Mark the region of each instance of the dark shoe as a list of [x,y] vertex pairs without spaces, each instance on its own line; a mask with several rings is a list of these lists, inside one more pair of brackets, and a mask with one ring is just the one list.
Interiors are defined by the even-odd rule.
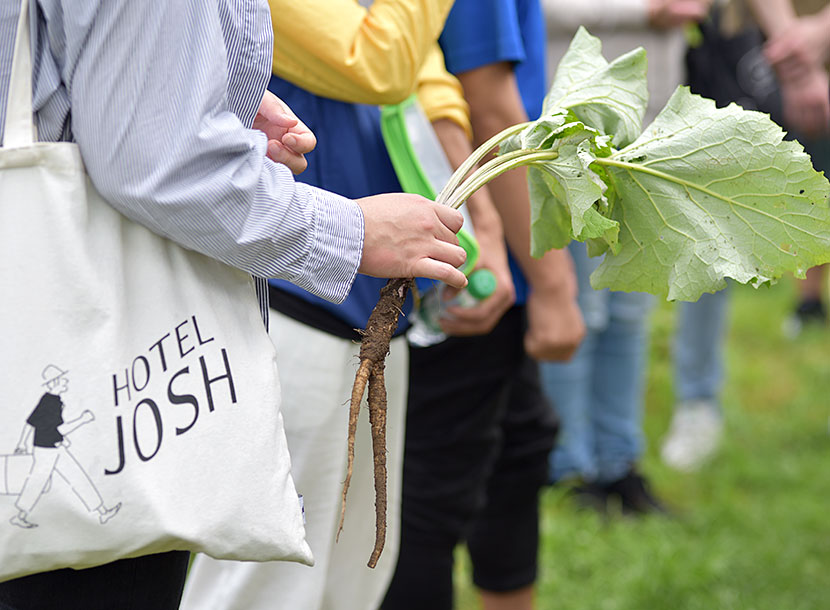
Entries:
[[826,310],[820,299],[807,299],[801,301],[793,313],[783,322],[783,329],[786,336],[791,339],[797,338],[805,327],[812,326],[821,326],[826,324],[828,319]]
[[592,510],[603,515],[607,513],[607,494],[603,486],[596,483],[588,482],[574,484],[568,491],[568,495],[579,509]]
[[651,492],[648,483],[644,477],[632,469],[621,479],[607,483],[602,486],[608,498],[619,500],[622,513],[625,515],[664,514],[670,513],[667,509]]

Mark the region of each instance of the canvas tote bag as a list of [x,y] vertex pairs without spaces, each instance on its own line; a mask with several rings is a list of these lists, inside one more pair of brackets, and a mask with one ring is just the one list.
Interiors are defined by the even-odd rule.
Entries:
[[0,151],[0,443],[0,580],[63,567],[85,568],[123,558],[177,549],[203,552],[221,559],[312,561],[293,482],[279,407],[279,389],[274,348],[262,323],[251,277],[209,258],[184,249],[120,215],[100,197],[86,175],[77,145],[70,143],[42,143],[33,138],[28,2],[24,0],[18,30],[3,147]]

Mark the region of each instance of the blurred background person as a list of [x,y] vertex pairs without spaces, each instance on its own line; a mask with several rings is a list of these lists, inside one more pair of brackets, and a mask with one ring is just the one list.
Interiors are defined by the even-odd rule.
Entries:
[[[768,39],[763,49],[763,55],[773,69],[780,85],[783,105],[784,124],[803,145],[812,158],[816,169],[830,171],[830,81],[827,76],[830,63],[830,3],[826,0],[747,0],[758,24]],[[785,332],[792,337],[797,336],[805,324],[827,324],[827,310],[825,286],[826,265],[808,270],[805,279],[798,283],[798,301],[792,316],[786,321]]]
[[[827,0],[802,1],[780,0],[726,0],[715,4],[707,20],[700,25],[701,39],[687,51],[687,81],[693,92],[714,99],[720,107],[734,101],[745,108],[768,113],[805,147],[817,170],[830,170],[830,141],[827,136],[827,119],[830,106],[826,66],[830,44],[830,11]],[[723,346],[728,323],[728,290],[705,295],[696,303],[680,303],[674,349],[675,390],[677,401],[671,425],[661,448],[661,456],[666,464],[683,471],[696,470],[715,453],[722,439],[723,419],[720,395],[725,373]],[[826,323],[826,311],[823,299],[823,267],[807,270],[807,278],[797,283],[798,300],[793,313],[783,324],[785,334],[794,339],[807,324]]]
[[[584,244],[572,243],[570,247],[579,279],[579,299],[588,332],[571,363],[542,363],[542,378],[546,392],[553,402],[561,423],[561,434],[550,460],[551,481],[569,484],[571,493],[579,504],[605,511],[610,500],[626,514],[663,513],[665,508],[652,492],[638,465],[644,450],[642,418],[643,410],[643,389],[648,341],[647,324],[652,298],[646,294],[592,290],[589,277],[601,260],[589,258]],[[651,122],[684,78],[683,61],[685,42],[682,27],[705,18],[709,5],[707,0],[612,0],[575,3],[564,0],[543,0],[548,33],[549,82],[577,27],[582,25],[602,40],[604,56],[614,58],[641,45],[647,50],[649,99],[644,121],[646,125]]]

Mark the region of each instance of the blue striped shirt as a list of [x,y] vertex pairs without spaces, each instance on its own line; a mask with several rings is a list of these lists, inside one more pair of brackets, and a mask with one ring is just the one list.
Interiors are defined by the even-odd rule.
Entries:
[[[103,196],[123,214],[180,244],[260,277],[286,279],[321,297],[338,303],[345,298],[355,277],[363,246],[363,216],[356,202],[295,181],[288,169],[265,158],[266,136],[250,128],[270,75],[273,32],[266,0],[37,0],[32,29],[34,106],[40,141],[74,140],[78,145],[90,177]],[[0,135],[3,127],[19,0],[1,0],[0,5]]]

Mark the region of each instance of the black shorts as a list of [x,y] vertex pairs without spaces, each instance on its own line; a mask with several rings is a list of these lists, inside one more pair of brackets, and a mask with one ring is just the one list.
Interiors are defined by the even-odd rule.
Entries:
[[437,346],[410,349],[410,381],[404,462],[401,538],[398,566],[383,609],[426,608],[438,610],[452,607],[452,561],[454,546],[466,539],[474,567],[474,582],[487,591],[512,591],[535,582],[538,545],[538,491],[547,479],[547,458],[556,437],[556,418],[539,385],[537,364],[524,353],[523,342],[525,326],[524,307],[513,307],[490,334],[482,337],[450,338]]
[[100,566],[81,570],[64,569],[36,574],[0,583],[0,610],[46,610],[54,607],[63,610],[108,610],[116,608],[142,608],[158,610],[174,610],[179,607],[187,572],[190,553],[183,551],[174,551],[164,553],[120,560]]

